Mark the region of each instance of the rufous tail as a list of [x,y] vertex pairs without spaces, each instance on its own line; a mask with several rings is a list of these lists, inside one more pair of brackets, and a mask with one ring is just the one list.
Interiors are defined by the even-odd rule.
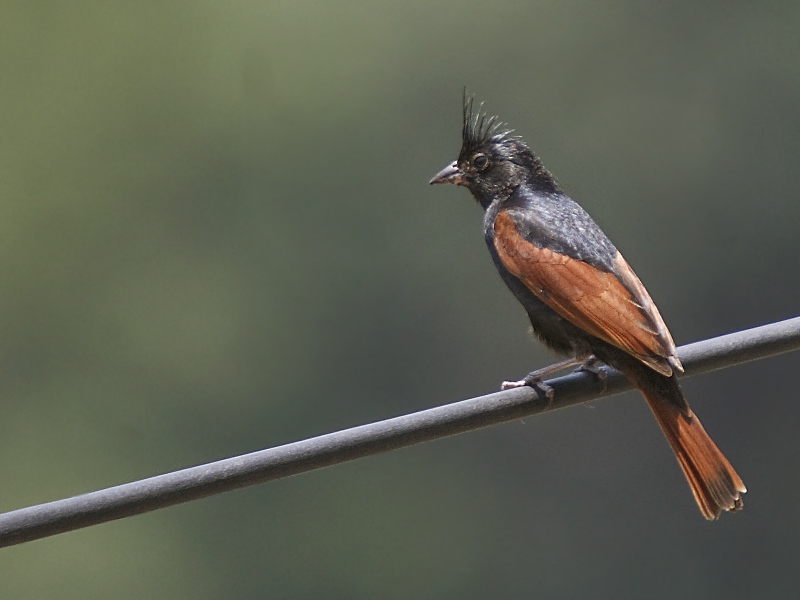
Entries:
[[699,420],[685,402],[675,380],[675,391],[681,397],[683,408],[669,398],[663,398],[658,390],[640,388],[673,450],[688,482],[700,510],[707,520],[716,520],[723,511],[737,511],[743,508],[742,494],[747,491],[742,480],[706,432]]

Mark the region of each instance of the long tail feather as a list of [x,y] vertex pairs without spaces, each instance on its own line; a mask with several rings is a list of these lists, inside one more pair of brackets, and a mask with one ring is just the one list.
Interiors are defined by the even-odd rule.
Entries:
[[[705,518],[711,520],[717,519],[722,511],[737,511],[743,507],[742,494],[747,492],[743,482],[731,465],[706,432],[698,419],[686,403],[677,381],[672,380],[673,388],[670,395],[679,394],[679,399],[664,396],[664,385],[653,386],[638,384],[673,450],[688,482],[700,510]],[[673,378],[662,378],[668,380]]]

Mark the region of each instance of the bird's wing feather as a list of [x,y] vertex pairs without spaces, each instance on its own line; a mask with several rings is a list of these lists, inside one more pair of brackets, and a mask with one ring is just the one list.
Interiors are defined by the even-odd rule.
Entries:
[[612,259],[613,272],[602,270],[583,261],[537,245],[521,234],[514,219],[507,209],[499,213],[494,222],[494,245],[502,264],[543,302],[573,324],[591,334],[625,351],[663,375],[670,376],[674,369],[682,371],[671,336],[649,295],[631,268],[618,251]]

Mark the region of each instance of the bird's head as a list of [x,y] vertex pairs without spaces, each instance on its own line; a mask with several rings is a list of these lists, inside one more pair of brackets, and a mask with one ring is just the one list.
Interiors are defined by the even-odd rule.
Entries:
[[430,184],[455,184],[467,187],[479,203],[486,209],[493,200],[501,200],[511,195],[519,185],[528,184],[544,191],[554,192],[558,190],[555,180],[521,139],[513,135],[496,116],[490,116],[483,111],[483,103],[474,110],[474,98],[465,91],[463,104],[462,145],[458,159],[444,168],[430,180]]

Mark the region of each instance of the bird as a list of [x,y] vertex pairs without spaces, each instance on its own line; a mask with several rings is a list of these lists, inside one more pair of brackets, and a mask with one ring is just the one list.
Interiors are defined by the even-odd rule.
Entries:
[[537,155],[497,117],[486,113],[483,102],[475,108],[474,97],[465,90],[463,100],[462,143],[458,158],[435,175],[429,184],[456,184],[467,188],[484,211],[484,238],[499,275],[527,312],[535,337],[567,360],[534,372],[519,381],[503,382],[503,389],[525,386],[540,386],[552,400],[553,390],[541,381],[545,375],[583,363],[585,368],[600,375],[599,362],[617,369],[643,394],[677,459],[703,517],[715,521],[723,511],[741,510],[746,489],[743,481],[707,433],[686,400],[677,376],[684,371],[671,335],[653,300],[631,267],[589,214],[565,193]]

